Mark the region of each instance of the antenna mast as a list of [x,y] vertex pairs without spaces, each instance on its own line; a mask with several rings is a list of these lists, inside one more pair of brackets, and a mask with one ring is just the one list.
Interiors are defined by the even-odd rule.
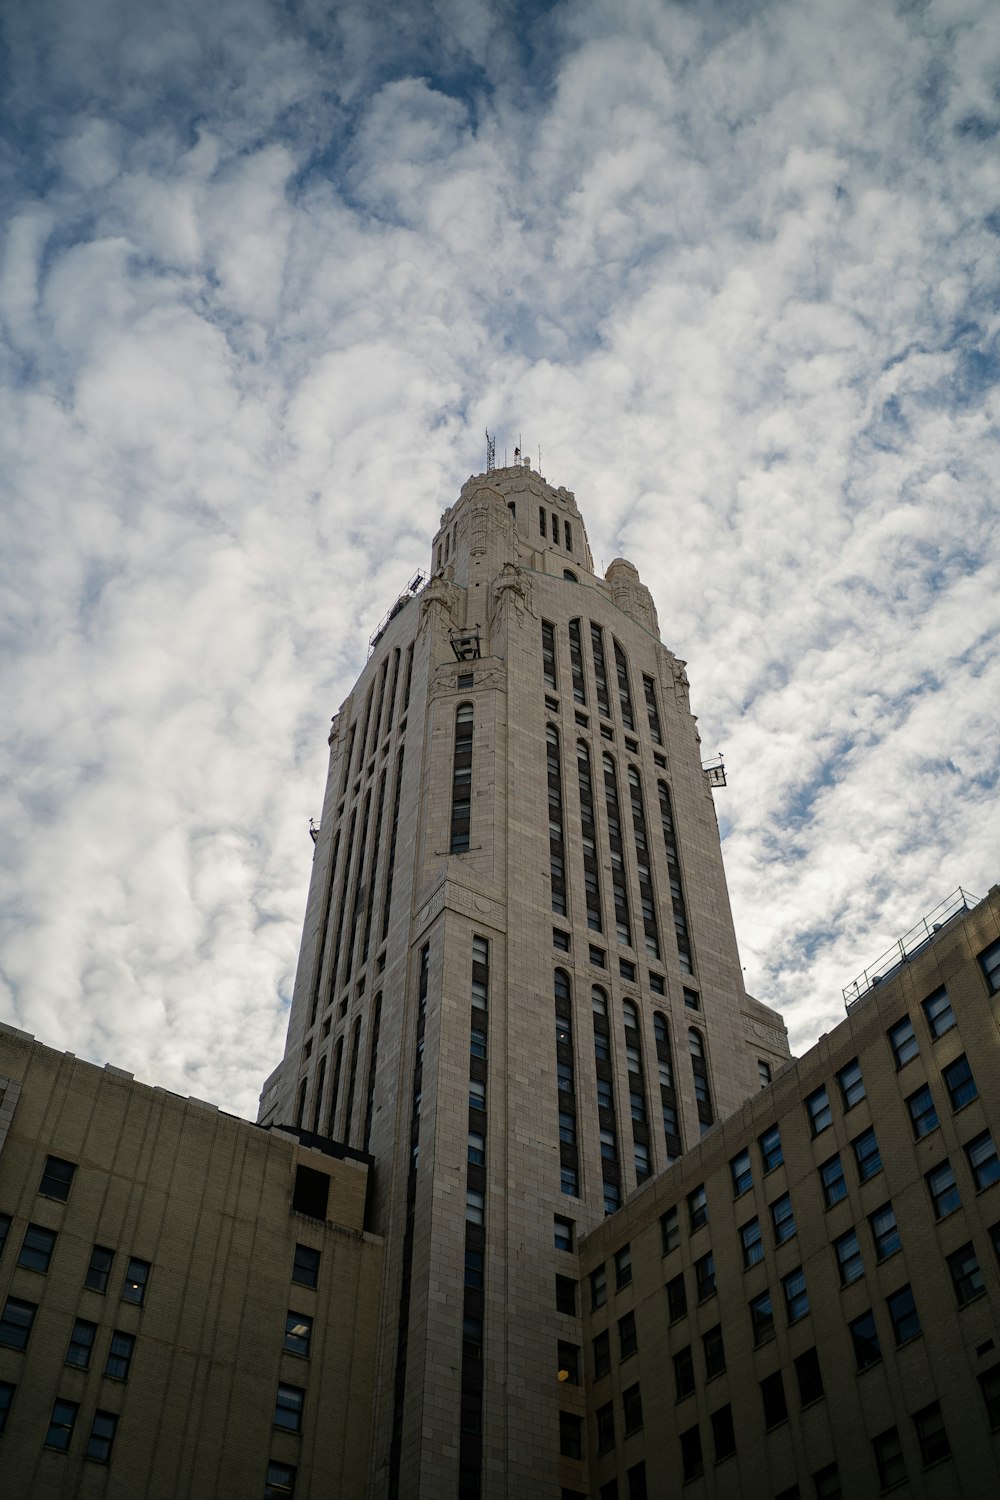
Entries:
[[491,473],[495,471],[495,437],[491,437],[487,428],[486,432],[487,454],[486,472]]

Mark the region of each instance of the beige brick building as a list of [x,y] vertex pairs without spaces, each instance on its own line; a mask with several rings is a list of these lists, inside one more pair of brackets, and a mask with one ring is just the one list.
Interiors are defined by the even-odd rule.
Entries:
[[725,883],[716,818],[682,663],[660,642],[655,607],[635,568],[619,558],[598,578],[575,498],[522,465],[470,478],[434,538],[430,580],[415,597],[404,596],[374,639],[366,668],[333,723],[329,772],[284,1060],[263,1089],[260,1119],[304,1125],[371,1152],[375,1162],[375,1227],[387,1240],[370,1496],[533,1497],[586,1490],[582,1392],[554,1379],[565,1350],[581,1340],[574,1281],[554,1243],[575,1240],[754,1092],[788,1056],[781,1018],[745,994]]
[[591,1500],[634,1500],[671,1495],[819,1500],[893,1493],[946,1500],[985,1500],[1000,1493],[1000,1158],[1000,1074],[996,1041],[1000,992],[1000,887],[971,911],[956,910],[911,957],[871,986],[863,978],[845,1021],[665,1173],[635,1193],[623,1209],[586,1238],[579,1253],[585,1320],[579,1375],[586,1400]]
[[106,1497],[110,1500],[240,1500],[246,1496],[363,1495],[368,1461],[382,1244],[364,1229],[369,1173],[367,1164],[224,1115],[216,1107],[143,1085],[116,1068],[99,1068],[43,1046],[25,1034],[0,1025],[0,1492],[6,1500]]

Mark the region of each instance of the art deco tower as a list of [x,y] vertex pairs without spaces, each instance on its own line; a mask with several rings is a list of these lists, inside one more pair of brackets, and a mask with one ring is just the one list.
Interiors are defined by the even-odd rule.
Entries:
[[370,1497],[530,1498],[581,1495],[587,1488],[578,1366],[582,1290],[575,1281],[574,1241],[758,1089],[789,1054],[781,1018],[745,994],[724,876],[717,823],[682,663],[659,641],[656,609],[634,566],[619,558],[598,578],[575,498],[524,466],[471,477],[434,537],[430,582],[400,600],[375,640],[365,669],[333,722],[329,770],[284,1060],[263,1088],[260,1120],[318,1132],[369,1152],[375,1163],[371,1227],[386,1239]]

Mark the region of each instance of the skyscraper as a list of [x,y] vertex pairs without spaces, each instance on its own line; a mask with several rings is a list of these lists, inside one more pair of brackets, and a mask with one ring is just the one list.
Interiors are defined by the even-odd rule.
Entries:
[[705,772],[683,664],[659,640],[656,608],[634,565],[617,558],[599,578],[573,495],[521,464],[470,478],[433,538],[431,580],[403,595],[373,638],[366,667],[332,723],[329,768],[284,1059],[262,1090],[260,1123],[292,1125],[370,1152],[375,1164],[371,1226],[386,1241],[370,1496],[571,1496],[585,1492],[582,1391],[576,1379],[581,1330],[572,1250],[577,1239],[761,1087],[789,1054],[781,1018],[745,993],[726,889],[710,779]]

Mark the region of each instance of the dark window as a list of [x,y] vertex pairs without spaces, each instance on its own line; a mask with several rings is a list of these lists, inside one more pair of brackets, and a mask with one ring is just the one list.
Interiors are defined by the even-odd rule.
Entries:
[[620,1353],[620,1359],[624,1360],[635,1354],[637,1350],[637,1337],[634,1312],[630,1311],[618,1320],[618,1329]]
[[838,1500],[842,1495],[842,1491],[837,1464],[833,1463],[816,1472],[812,1475],[815,1490],[816,1500]]
[[677,1401],[681,1401],[691,1394],[695,1388],[694,1366],[691,1347],[687,1346],[673,1356],[675,1388],[675,1396]]
[[42,1176],[38,1191],[41,1194],[62,1201],[67,1201],[76,1169],[76,1164],[50,1155],[46,1161],[46,1166]]
[[761,1089],[769,1087],[772,1080],[771,1067],[769,1063],[762,1059],[758,1059],[758,1076]]
[[864,1183],[882,1170],[882,1164],[874,1128],[870,1128],[850,1142],[855,1156],[859,1180]]
[[37,1306],[29,1302],[8,1296],[0,1323],[0,1345],[22,1350],[27,1346]]
[[804,1316],[809,1310],[808,1296],[803,1269],[799,1267],[782,1278],[782,1286],[788,1323],[792,1323]]
[[822,1086],[807,1097],[805,1102],[812,1136],[816,1137],[832,1124],[832,1112],[826,1087]]
[[560,1438],[560,1454],[569,1458],[580,1459],[582,1455],[582,1418],[560,1410],[559,1416]]
[[845,1113],[866,1097],[866,1093],[859,1062],[856,1057],[837,1073],[837,1079],[840,1089]]
[[[599,1491],[599,1500],[619,1500],[619,1491],[617,1479],[612,1479],[601,1485]],[[563,1496],[565,1500],[566,1493],[564,1490]],[[584,1496],[581,1500],[585,1500]]]
[[905,1102],[910,1116],[914,1137],[919,1139],[938,1128],[939,1121],[930,1088],[926,1084],[907,1097]]
[[817,1350],[813,1347],[805,1351],[794,1359],[794,1366],[799,1392],[800,1406],[805,1407],[824,1397],[824,1388]]
[[614,1414],[613,1403],[608,1402],[599,1407],[596,1412],[597,1450],[599,1454],[607,1452],[614,1447],[615,1439]]
[[689,1194],[687,1199],[688,1207],[690,1228],[692,1232],[708,1223],[708,1212],[706,1192],[704,1186],[700,1185]]
[[475,1165],[484,1165],[486,1160],[485,1141],[485,1135],[478,1131],[468,1131],[468,1140],[467,1158],[469,1163]]
[[570,934],[559,929],[553,928],[553,945],[558,951],[570,952]]
[[939,1404],[935,1402],[914,1414],[913,1419],[924,1465],[927,1467],[951,1456],[951,1448],[943,1422]]
[[574,1316],[576,1315],[576,1281],[565,1276],[557,1275],[555,1279],[556,1308],[558,1312]]
[[329,1175],[306,1166],[299,1165],[296,1169],[296,1173],[293,1197],[293,1209],[297,1212],[322,1220],[326,1220],[330,1180]]
[[775,1371],[760,1382],[760,1388],[764,1417],[765,1430],[769,1430],[786,1421],[788,1413],[781,1371]]
[[918,1054],[919,1050],[912,1021],[909,1016],[904,1016],[901,1020],[888,1030],[887,1034],[895,1058],[897,1070],[901,1068]]
[[720,1324],[707,1331],[702,1337],[706,1381],[723,1373],[726,1368],[726,1363],[722,1328]]
[[847,1192],[846,1183],[839,1155],[835,1155],[820,1166],[819,1171],[826,1206],[830,1207],[845,1197]]
[[739,1197],[752,1187],[752,1174],[749,1150],[745,1149],[731,1159],[730,1166],[734,1197]]
[[57,1236],[55,1232],[34,1224],[28,1224],[17,1263],[21,1267],[45,1274],[48,1270]]
[[716,1291],[716,1278],[713,1253],[710,1252],[694,1262],[697,1297],[699,1303],[714,1295]]
[[880,1261],[890,1256],[900,1249],[900,1238],[895,1215],[891,1203],[885,1203],[869,1217],[869,1224],[876,1252],[876,1258]]
[[144,1302],[149,1275],[151,1268],[150,1263],[136,1258],[130,1258],[122,1288],[121,1300],[139,1305]]
[[66,1356],[66,1363],[81,1369],[88,1369],[91,1361],[93,1346],[97,1330],[97,1324],[81,1319],[76,1319]]
[[630,1245],[625,1245],[616,1252],[614,1258],[616,1285],[616,1289],[621,1290],[632,1282],[632,1270],[630,1250]]
[[600,1379],[610,1371],[611,1366],[610,1343],[610,1336],[608,1330],[604,1330],[593,1339],[593,1363],[595,1380]]
[[886,1490],[906,1481],[907,1474],[897,1428],[893,1427],[871,1439],[878,1473],[880,1488]]
[[0,1213],[0,1255],[2,1255],[11,1224],[12,1220],[9,1214]]
[[106,1293],[110,1270],[114,1257],[114,1252],[106,1247],[95,1245],[93,1249],[89,1266],[85,1278],[85,1286],[90,1289],[102,1293]]
[[484,1286],[484,1254],[480,1251],[466,1247],[464,1257],[464,1286],[480,1289]]
[[574,1242],[574,1222],[555,1215],[554,1222],[554,1242],[555,1248],[564,1251],[572,1251]]
[[935,1213],[938,1218],[946,1217],[960,1206],[961,1201],[954,1173],[949,1161],[946,1160],[924,1175]]
[[313,1320],[309,1316],[293,1311],[289,1311],[286,1318],[286,1328],[284,1338],[284,1347],[286,1351],[305,1357],[309,1356]]
[[305,1392],[303,1388],[287,1384],[279,1383],[277,1390],[276,1403],[273,1421],[274,1427],[290,1432],[297,1432],[301,1431]]
[[116,1329],[112,1335],[104,1373],[106,1377],[121,1381],[127,1381],[136,1340],[131,1334]]
[[955,1019],[946,989],[941,987],[921,1003],[930,1032],[935,1039],[943,1035],[955,1025]]
[[965,1145],[965,1151],[978,1189],[982,1190],[990,1185],[1000,1177],[1000,1162],[990,1133],[987,1129]]
[[4,1431],[16,1387],[8,1382],[0,1381],[0,1436]]
[[94,1415],[90,1434],[85,1451],[85,1457],[96,1462],[105,1463],[109,1462],[118,1420],[117,1415],[99,1410]]
[[302,1244],[296,1244],[292,1275],[292,1281],[302,1285],[316,1287],[318,1283],[318,1274],[321,1255],[320,1251]]
[[294,1466],[278,1462],[272,1461],[268,1463],[264,1496],[264,1500],[290,1500],[294,1493],[296,1470]]
[[622,1401],[625,1436],[630,1435],[640,1430],[643,1426],[643,1420],[641,1396],[639,1383],[635,1383],[622,1392]]
[[761,1231],[758,1219],[754,1218],[740,1228],[739,1232],[741,1241],[743,1264],[745,1269],[762,1260],[764,1255],[764,1250]]
[[628,1500],[646,1500],[648,1495],[644,1460],[632,1466],[626,1472],[628,1487]]
[[979,962],[990,993],[996,993],[1000,988],[1000,940],[997,940],[983,951],[979,956]]
[[864,1270],[857,1234],[852,1229],[834,1241],[834,1245],[841,1285],[846,1286],[863,1276]]
[[661,1252],[664,1256],[679,1247],[680,1240],[680,1233],[677,1207],[672,1207],[660,1216],[661,1242]]
[[712,1431],[715,1462],[719,1462],[736,1452],[735,1436],[731,1405],[727,1404],[712,1413],[710,1418]]
[[748,1305],[751,1317],[754,1340],[754,1344],[760,1344],[770,1339],[774,1333],[774,1323],[772,1306],[769,1292],[764,1292],[750,1301]]
[[[978,1378],[991,1430],[997,1430],[1000,1426],[1000,1365],[996,1365],[981,1373]],[[2,1417],[0,1417],[0,1431],[2,1431]]]
[[680,1434],[683,1478],[685,1483],[703,1474],[703,1462],[701,1441],[699,1428],[695,1426]]
[[887,1298],[887,1304],[891,1319],[897,1347],[922,1333],[910,1285],[906,1285]]
[[787,1193],[777,1199],[770,1206],[773,1229],[776,1244],[780,1244],[788,1240],[796,1234],[796,1225],[790,1197]]
[[470,845],[474,711],[472,703],[466,703],[459,706],[456,712],[453,771],[450,841],[449,852],[453,855],[468,852]]
[[781,1132],[776,1125],[772,1125],[759,1139],[760,1151],[760,1159],[766,1172],[774,1172],[775,1167],[780,1167],[784,1160],[784,1156],[781,1150]]
[[851,1336],[857,1369],[863,1370],[879,1362],[881,1358],[880,1346],[873,1313],[869,1310],[848,1324]]
[[673,1323],[686,1315],[687,1308],[685,1287],[683,1273],[667,1282],[666,1289],[669,1321]]
[[984,1290],[984,1281],[973,1246],[970,1241],[946,1257],[958,1303],[963,1304],[975,1298]]
[[68,1450],[78,1412],[78,1404],[60,1399],[57,1399],[54,1403],[44,1446],[64,1452]]
[[941,1071],[948,1091],[952,1110],[956,1112],[978,1096],[978,1090],[967,1058],[964,1054]]

